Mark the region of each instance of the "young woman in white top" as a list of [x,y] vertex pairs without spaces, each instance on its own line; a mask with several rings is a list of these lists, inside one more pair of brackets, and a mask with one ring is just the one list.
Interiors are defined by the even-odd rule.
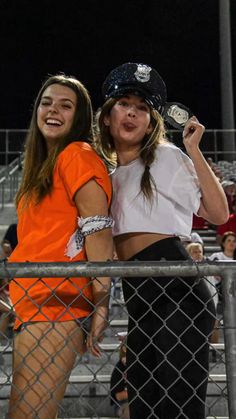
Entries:
[[[199,145],[204,129],[194,116],[186,123],[183,133],[184,144],[189,157],[179,149],[165,139],[164,121],[161,115],[166,101],[166,88],[162,79],[156,71],[145,64],[125,63],[112,71],[105,80],[103,90],[105,101],[97,116],[98,126],[97,147],[108,162],[116,167],[112,174],[113,191],[112,214],[115,221],[113,232],[117,254],[120,260],[141,260],[145,261],[162,260],[185,260],[189,258],[178,236],[190,236],[193,213],[205,218],[213,224],[223,224],[229,216],[225,194],[199,149]],[[127,369],[128,391],[131,419],[157,418],[162,419],[187,418],[205,419],[205,401],[208,371],[208,337],[214,325],[214,306],[205,282],[192,278],[169,277],[157,278],[137,278],[123,278],[123,291],[129,315],[127,346]]]
[[[215,252],[208,257],[208,259],[212,261],[217,260],[225,261],[230,260],[235,260],[236,258],[236,235],[233,231],[228,231],[223,234],[221,241],[221,249],[223,249],[219,252]],[[214,280],[215,286],[217,287],[219,294],[219,296],[218,303],[220,299],[221,301],[221,293],[222,295],[221,286],[221,277],[216,277],[215,275]]]
[[221,241],[221,250],[222,251],[213,253],[212,255],[207,258],[210,260],[234,260],[236,257],[236,235],[233,231],[228,231],[223,234]]

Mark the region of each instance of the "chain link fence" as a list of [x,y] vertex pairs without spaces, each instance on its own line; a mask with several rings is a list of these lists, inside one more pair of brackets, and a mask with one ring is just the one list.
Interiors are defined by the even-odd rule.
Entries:
[[[121,350],[129,347],[129,340],[126,336],[128,324],[128,312],[123,298],[120,278],[139,277],[148,277],[148,281],[158,281],[167,277],[197,277],[196,281],[205,281],[214,276],[221,276],[223,294],[222,311],[215,316],[215,325],[221,338],[219,343],[212,343],[212,333],[203,334],[202,330],[196,331],[202,335],[202,347],[209,346],[209,374],[205,365],[199,365],[203,371],[203,377],[207,375],[207,397],[205,405],[206,416],[213,418],[226,416],[232,419],[236,418],[235,390],[236,386],[236,285],[234,277],[236,270],[236,262],[205,262],[197,264],[190,262],[166,262],[124,262],[26,263],[8,263],[4,262],[0,263],[1,293],[1,344],[0,367],[0,418],[6,418],[11,386],[17,394],[16,402],[11,405],[11,411],[18,414],[13,418],[37,418],[46,417],[52,419],[56,416],[41,416],[40,409],[51,404],[57,406],[59,418],[86,418],[118,417],[118,411],[123,410],[119,417],[128,418],[127,403],[120,404],[115,395],[122,387],[126,388],[129,375],[121,363],[117,364],[121,359]],[[12,367],[13,325],[16,320],[14,310],[8,297],[8,282],[14,278],[36,278],[41,281],[45,278],[62,278],[61,284],[79,277],[98,277],[111,275],[112,281],[109,318],[104,340],[100,343],[101,355],[98,359],[89,352],[84,353],[78,345],[80,338],[78,331],[83,330],[84,336],[88,333],[93,312],[96,308],[92,308],[91,315],[82,319],[72,322],[60,322],[25,324],[20,333],[27,335],[23,345],[15,343],[14,354],[14,364],[22,373],[20,381],[12,381]],[[189,329],[194,336],[193,321],[183,311],[183,322],[177,335],[171,329],[171,319],[182,307],[180,301],[178,306],[164,322],[156,317],[156,330],[160,337],[162,331],[167,329],[174,335],[168,352],[160,353],[155,373],[151,378],[159,388],[163,388],[163,368],[175,371],[167,387],[157,398],[151,414],[142,417],[157,418],[158,406],[165,397],[171,398],[178,388],[178,379],[184,379],[189,389],[189,404],[194,399],[190,381],[194,381],[194,366],[190,378],[186,379],[185,370],[190,363],[199,363],[201,358],[198,354],[202,348],[195,351],[184,345],[183,335]],[[49,286],[48,300],[37,305],[36,312],[43,312],[43,306],[52,299],[60,304],[65,313],[71,309],[58,295],[57,291]],[[135,354],[139,363],[138,372],[145,386],[145,379],[150,380],[148,364],[142,354],[137,350]],[[184,354],[185,365],[176,366],[172,361],[171,354],[178,350],[179,343]],[[146,347],[155,344],[159,340],[150,334],[142,335],[143,329],[137,335],[146,341]],[[203,301],[198,307],[202,307],[196,315],[196,319],[208,306],[208,301]],[[42,398],[37,407],[37,391],[43,394]],[[218,292],[211,284],[211,299]],[[162,285],[160,300],[166,293],[166,287]],[[179,418],[188,418],[182,407]],[[140,323],[136,323],[132,318],[135,330],[139,329]],[[160,351],[162,347],[161,338],[157,344]],[[61,402],[60,395],[65,389],[65,394]],[[193,286],[189,286],[189,293],[193,293]],[[21,415],[20,410],[23,406],[25,414]],[[24,292],[30,298],[30,290]],[[32,400],[32,388],[35,392],[35,396]],[[78,289],[78,300],[82,291]],[[134,333],[131,327],[129,335]],[[148,310],[153,311],[152,304]],[[199,386],[206,384],[200,381]],[[70,327],[74,323],[77,327]]]

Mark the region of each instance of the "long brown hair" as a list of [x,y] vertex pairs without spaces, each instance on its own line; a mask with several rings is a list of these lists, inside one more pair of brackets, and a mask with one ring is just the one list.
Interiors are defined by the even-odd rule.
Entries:
[[[16,197],[16,204],[18,205],[21,198],[24,197],[27,202],[33,195],[37,204],[43,199],[42,198],[51,192],[53,187],[53,172],[59,153],[70,143],[76,141],[91,141],[93,136],[92,121],[93,115],[90,97],[87,90],[83,84],[73,76],[67,76],[63,74],[56,74],[47,78],[40,90],[35,101],[33,111],[25,145],[25,156],[23,168],[23,173],[21,185]],[[37,110],[44,92],[51,84],[59,84],[70,88],[75,92],[77,100],[75,114],[72,126],[70,131],[54,148],[49,155],[45,140],[37,125]]]
[[[140,157],[144,165],[144,171],[141,179],[140,188],[144,195],[149,200],[151,200],[153,196],[153,187],[156,188],[155,182],[150,172],[150,167],[155,158],[155,152],[158,144],[168,142],[165,135],[164,121],[158,111],[150,107],[151,124],[153,128],[152,132],[150,134],[146,134],[142,141],[140,153]],[[104,104],[98,111],[95,118],[95,129],[96,133],[95,138],[95,147],[99,155],[104,159],[107,164],[108,168],[113,169],[117,166],[117,156],[113,139],[110,133],[109,127],[105,125],[104,120],[105,116],[109,115],[112,108],[118,99],[110,98]]]

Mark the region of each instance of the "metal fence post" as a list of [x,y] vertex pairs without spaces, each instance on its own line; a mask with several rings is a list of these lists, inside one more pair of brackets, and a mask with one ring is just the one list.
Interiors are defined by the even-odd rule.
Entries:
[[236,399],[235,395],[236,389],[236,284],[234,271],[231,269],[225,269],[222,278],[223,306],[224,329],[225,347],[226,367],[227,379],[228,397],[229,419],[236,419]]
[[5,164],[7,168],[9,161],[9,130],[6,130],[5,145],[6,154],[5,155]]

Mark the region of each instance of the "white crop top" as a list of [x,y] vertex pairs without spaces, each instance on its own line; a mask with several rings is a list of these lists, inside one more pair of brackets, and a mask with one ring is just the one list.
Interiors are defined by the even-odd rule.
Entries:
[[192,219],[193,213],[197,214],[200,206],[201,193],[197,176],[191,159],[177,147],[170,143],[158,145],[156,152],[156,157],[150,168],[150,172],[154,179],[156,184],[156,191],[153,187],[154,198],[151,202],[145,198],[142,192],[140,192],[140,182],[144,169],[144,165],[140,159],[135,160],[126,165],[118,166],[111,176],[113,187],[113,197],[111,207],[111,214],[114,220],[113,235],[117,236],[125,233],[142,232],[168,234],[186,237],[189,237],[192,227]]

